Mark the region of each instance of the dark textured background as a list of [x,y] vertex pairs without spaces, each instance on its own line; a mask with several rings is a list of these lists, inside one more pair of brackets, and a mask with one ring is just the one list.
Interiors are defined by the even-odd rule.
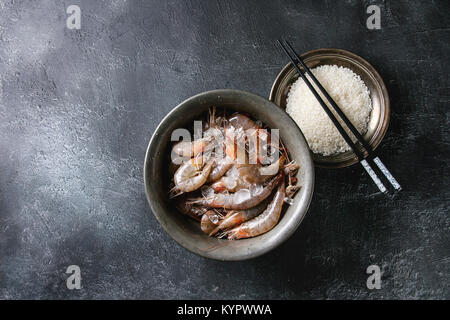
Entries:
[[[232,298],[240,299],[263,298],[337,298],[342,299],[363,298],[450,298],[449,177],[449,73],[450,7],[448,1],[162,1],[22,1],[0,0],[0,298]],[[219,88],[237,88],[268,96],[274,78],[287,61],[274,42],[280,35],[289,38],[300,52],[323,47],[337,47],[355,52],[373,64],[386,81],[392,101],[392,121],[387,135],[379,149],[382,159],[405,188],[396,200],[390,200],[380,194],[359,166],[338,170],[317,169],[315,195],[308,215],[294,236],[274,251],[257,259],[235,263],[216,262],[193,255],[175,243],[160,227],[151,212],[145,198],[142,171],[145,150],[154,129],[167,112],[184,99],[202,91]],[[382,30],[367,31],[365,9],[371,2],[381,6]],[[369,291],[366,287],[366,267],[377,263],[382,269],[382,290]],[[82,12],[81,30],[67,30],[65,8],[71,4],[79,4]],[[72,264],[80,265],[82,273],[82,290],[66,289],[66,267]]]

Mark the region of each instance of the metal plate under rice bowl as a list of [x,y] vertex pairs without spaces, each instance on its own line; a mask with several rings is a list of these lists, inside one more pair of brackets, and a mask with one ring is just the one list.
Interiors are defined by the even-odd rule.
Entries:
[[[368,125],[368,130],[364,136],[365,139],[374,150],[377,147],[383,138],[388,128],[390,117],[390,107],[387,89],[381,77],[372,65],[358,55],[342,49],[316,49],[300,55],[307,66],[311,69],[321,65],[335,65],[348,68],[361,77],[370,92],[370,97],[372,101],[372,111]],[[288,63],[281,71],[276,78],[270,93],[269,100],[285,110],[287,102],[287,97],[292,85],[299,77],[298,73],[292,63]],[[335,168],[346,167],[358,162],[355,154],[351,151],[339,153],[328,156],[313,153],[313,159],[315,164],[320,167]]]

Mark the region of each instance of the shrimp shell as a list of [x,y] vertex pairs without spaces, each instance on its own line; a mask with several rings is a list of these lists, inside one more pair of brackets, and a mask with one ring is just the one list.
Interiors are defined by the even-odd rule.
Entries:
[[212,169],[213,161],[208,161],[201,171],[199,169],[203,162],[199,162],[194,158],[188,161],[187,161],[179,167],[174,176],[174,180],[175,186],[170,192],[172,198],[183,193],[187,192],[191,192],[196,190],[202,186],[206,181]]
[[254,121],[247,116],[243,114],[239,113],[235,113],[228,119],[229,124],[236,128],[241,128],[244,130],[261,128]]
[[202,215],[208,211],[209,210],[208,208],[196,206],[188,204],[185,200],[179,200],[176,205],[177,209],[184,214],[189,216],[194,219],[200,222],[201,220]]
[[284,164],[286,158],[284,154],[271,164],[267,166],[261,167],[259,167],[259,174],[263,182],[267,181],[268,179],[276,174]]
[[180,156],[187,157],[192,157],[206,150],[207,147],[211,141],[212,137],[208,137],[199,139],[196,140],[191,142],[185,141],[181,141],[175,144],[172,149],[173,150],[171,151]]
[[253,237],[260,235],[267,232],[273,228],[278,222],[281,214],[282,207],[284,202],[285,194],[285,185],[284,178],[281,184],[280,184],[276,193],[275,194],[273,199],[264,212],[256,217],[248,221],[243,223],[237,227],[225,232],[224,236],[231,240],[238,239]]
[[216,160],[215,167],[214,165],[209,175],[207,182],[214,182],[221,178],[225,173],[229,170],[233,163],[228,157],[226,157],[220,160]]
[[191,202],[203,206],[208,206],[214,208],[220,208],[238,210],[248,209],[254,207],[260,203],[270,195],[275,186],[279,183],[282,178],[281,172],[277,177],[273,178],[267,185],[261,188],[242,189],[235,193],[215,193],[211,196],[206,198],[195,199]]
[[234,211],[230,211],[209,234],[211,236],[215,235],[219,231],[228,229],[233,228],[239,225],[244,222],[249,220],[255,217],[265,210],[268,202],[266,198],[265,200],[256,206],[252,208],[245,210]]
[[222,219],[223,217],[217,212],[213,210],[208,210],[207,212],[202,215],[201,222],[201,229],[204,233],[208,234],[213,230],[215,229]]
[[222,192],[226,190],[230,192],[235,192],[241,189],[248,189],[255,185],[266,183],[271,178],[276,175],[283,166],[285,160],[285,156],[281,155],[278,160],[268,166],[250,165],[242,166],[238,168],[236,167],[231,168],[227,174],[216,181],[210,186],[217,192]]

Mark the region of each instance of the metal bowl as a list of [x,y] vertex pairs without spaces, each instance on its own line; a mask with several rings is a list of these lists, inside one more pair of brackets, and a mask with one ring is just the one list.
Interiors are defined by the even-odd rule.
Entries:
[[[186,100],[174,108],[161,122],[155,131],[151,139],[146,153],[144,167],[144,178],[146,195],[154,215],[161,225],[172,238],[185,248],[201,256],[219,260],[242,260],[252,258],[263,254],[274,248],[291,236],[300,224],[308,209],[313,194],[314,176],[314,167],[309,149],[303,135],[295,123],[286,113],[271,102],[264,98],[247,92],[235,90],[215,90],[196,95]],[[199,223],[178,212],[174,206],[173,201],[168,200],[168,168],[171,143],[170,139],[173,130],[177,128],[192,128],[193,121],[203,119],[210,106],[225,107],[229,110],[244,112],[261,121],[270,127],[280,129],[280,137],[289,151],[291,158],[296,160],[300,165],[300,169],[297,175],[301,188],[294,198],[294,204],[290,206],[285,205],[282,216],[278,224],[269,232],[254,238],[232,241],[210,237],[201,231]]]
[[[383,138],[388,128],[390,117],[390,107],[387,89],[381,77],[375,69],[365,60],[359,56],[346,50],[338,49],[316,49],[300,55],[302,59],[309,68],[314,68],[321,65],[336,65],[346,67],[350,69],[361,77],[369,90],[373,108],[368,126],[368,130],[364,136],[365,139],[374,150],[377,147]],[[292,84],[300,77],[292,63],[288,63],[282,70],[276,78],[271,90],[269,99],[283,109],[285,109],[287,96]],[[319,154],[313,154],[313,159],[316,165],[320,167],[337,168],[346,167],[358,162],[356,155],[351,151],[327,156]]]

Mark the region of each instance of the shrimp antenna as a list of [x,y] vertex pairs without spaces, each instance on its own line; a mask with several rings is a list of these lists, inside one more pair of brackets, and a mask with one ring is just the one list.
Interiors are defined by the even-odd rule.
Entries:
[[169,190],[169,198],[172,199],[176,197],[177,197],[183,193],[184,192],[180,192],[177,188],[177,186],[175,186]]

